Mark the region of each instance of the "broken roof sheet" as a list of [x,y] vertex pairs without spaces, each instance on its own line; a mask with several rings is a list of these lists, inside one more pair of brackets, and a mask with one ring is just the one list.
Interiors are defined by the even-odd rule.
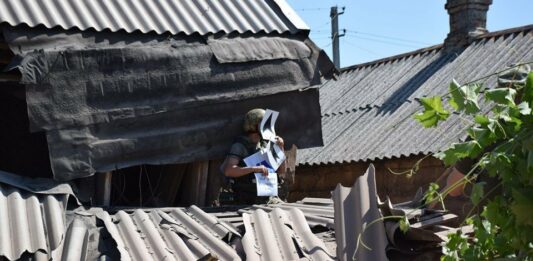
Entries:
[[248,0],[244,1],[226,0],[157,0],[96,1],[90,0],[0,0],[0,22],[6,22],[13,26],[24,24],[34,27],[42,25],[48,28],[58,27],[65,29],[76,28],[83,31],[88,30],[102,31],[107,30],[114,32],[123,30],[129,33],[136,31],[144,33],[154,32],[158,34],[168,33],[173,34],[183,33],[187,35],[196,34],[204,35],[217,33],[221,32],[227,34],[234,32],[241,33],[288,33],[293,34],[309,30],[307,26],[284,0]]
[[53,256],[60,254],[56,251],[62,242],[65,234],[64,215],[68,197],[68,194],[35,194],[31,192],[23,190],[7,184],[0,184],[0,257],[4,257],[10,260],[15,260],[20,258],[24,253],[35,254],[46,256],[48,260]]
[[304,215],[309,225],[313,227],[316,226],[321,226],[326,227],[332,229],[334,228],[334,212],[332,204],[325,206],[320,206],[308,204],[296,203],[279,203],[281,204],[267,205],[255,205],[238,210],[240,213],[244,213],[251,214],[255,210],[260,209],[268,212],[272,211],[277,208],[289,211],[296,208],[300,210]]
[[[255,260],[263,260],[273,253],[273,249],[283,249],[282,259],[275,260],[292,260],[296,257],[312,260],[330,260],[334,258],[328,251],[323,241],[312,233],[303,213],[294,206],[285,210],[276,207],[268,214],[262,210],[256,210],[242,216],[237,215],[246,227],[246,239],[241,242],[241,231],[228,223],[224,222],[227,213],[207,213],[195,206],[187,208],[163,208],[120,210],[113,212],[99,208],[77,208],[73,210],[66,210],[68,194],[60,194],[56,191],[48,189],[32,192],[20,189],[9,184],[0,184],[0,259],[15,260],[20,258],[34,260],[94,260],[98,259],[127,260],[196,260],[204,258],[214,258],[220,260]],[[229,214],[234,219],[235,215]]]
[[193,206],[186,211],[178,208],[168,213],[156,210],[146,212],[138,209],[131,214],[121,211],[111,217],[106,211],[96,215],[104,221],[105,227],[117,243],[117,247],[121,255],[121,260],[196,260],[210,256],[222,260],[237,260],[241,258],[225,239],[229,238],[229,234],[240,236],[234,229],[227,225],[222,225],[215,217],[205,218],[208,214]]
[[334,258],[328,251],[324,243],[312,233],[305,219],[304,215],[300,210],[295,208],[285,211],[279,208],[276,208],[268,213],[260,209],[254,211],[250,214],[243,214],[243,218],[246,231],[242,240],[243,247],[246,253],[246,260],[333,260]]
[[[343,69],[337,81],[330,80],[320,87],[320,100],[322,115],[322,127],[325,147],[298,150],[297,161],[299,165],[313,165],[363,161],[406,156],[439,151],[458,139],[466,125],[464,121],[453,115],[446,122],[440,123],[438,128],[425,129],[411,116],[422,109],[417,100],[423,97],[447,94],[450,81],[455,78],[459,83],[465,83],[498,71],[516,63],[533,61],[533,25],[499,32],[490,33],[479,38],[462,50],[450,52],[439,45],[409,53]],[[495,75],[485,82],[486,86],[491,87],[496,85]]]
[[[337,245],[337,258],[342,261],[351,260],[388,260],[385,251],[388,243],[383,222],[379,220],[383,218],[378,207],[378,198],[375,180],[375,171],[374,167],[371,163],[365,174],[357,179],[353,187],[349,188],[341,186],[340,183],[332,193],[335,211],[335,233]],[[363,244],[368,247],[370,248],[363,247]]]

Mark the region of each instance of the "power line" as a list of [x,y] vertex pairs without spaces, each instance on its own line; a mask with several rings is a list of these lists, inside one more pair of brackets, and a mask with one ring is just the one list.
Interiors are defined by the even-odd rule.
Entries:
[[348,41],[347,42],[345,38],[342,39],[343,43],[350,45],[364,51],[373,55],[379,56],[379,54],[369,49],[361,47],[361,46],[355,44]]
[[354,35],[348,34],[347,37],[351,37],[359,39],[371,41],[378,42],[391,45],[408,47],[413,48],[420,48],[420,46],[411,44],[394,42],[385,40],[371,38]]
[[319,26],[315,27],[317,29],[321,29],[330,24],[332,22],[330,21],[327,22]]
[[418,41],[405,39],[401,38],[388,36],[371,33],[369,33],[358,31],[351,30],[347,29],[346,31],[349,33],[359,34],[371,36],[375,37],[382,38],[399,41],[406,42],[408,42],[418,44],[431,45],[428,43]]
[[324,49],[332,45],[332,42],[331,42],[326,45],[320,48],[323,49]]
[[320,36],[318,37],[311,37],[311,39],[331,39],[331,36]]
[[301,9],[295,9],[295,11],[318,11],[325,10],[329,10],[329,8],[303,8]]

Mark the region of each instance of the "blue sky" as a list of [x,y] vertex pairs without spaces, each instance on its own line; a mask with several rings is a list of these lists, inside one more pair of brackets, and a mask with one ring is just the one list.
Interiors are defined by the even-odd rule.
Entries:
[[[340,47],[341,67],[362,63],[414,50],[443,42],[449,30],[448,14],[444,8],[445,0],[286,0],[311,28],[311,39],[331,57],[331,27],[329,14],[331,6],[345,7],[345,13],[339,17],[339,28],[347,30],[346,36],[340,38]],[[489,31],[494,31],[531,24],[533,24],[533,0],[494,0],[488,12],[487,26]]]

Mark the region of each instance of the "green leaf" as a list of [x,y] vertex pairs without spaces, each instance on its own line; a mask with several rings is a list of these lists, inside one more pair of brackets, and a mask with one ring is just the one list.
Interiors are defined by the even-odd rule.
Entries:
[[455,79],[453,79],[449,86],[449,91],[452,97],[449,101],[449,104],[456,110],[461,110],[465,107],[463,107],[465,99],[460,90],[460,86]]
[[514,98],[516,94],[516,90],[511,88],[494,88],[496,89],[487,90],[485,93],[485,98],[496,103],[506,105],[515,105]]
[[527,225],[533,226],[533,215],[530,213],[533,209],[533,198],[530,196],[533,195],[533,191],[523,191],[513,190],[512,193],[514,199],[511,205],[512,212],[516,217],[516,221],[518,224]]
[[429,187],[424,196],[424,200],[425,204],[429,204],[439,196],[439,185],[436,183],[430,183]]
[[486,116],[480,115],[476,115],[474,119],[476,123],[477,123],[483,127],[485,127],[489,129],[492,133],[495,133],[496,121],[496,120],[489,118]]
[[450,112],[446,110],[442,107],[442,100],[440,96],[436,96],[429,98],[421,98],[420,101],[424,108],[424,112],[415,115],[415,119],[417,119],[423,126],[427,128],[437,126],[439,121],[446,120],[449,116]]
[[474,205],[475,205],[479,204],[484,195],[484,188],[485,182],[478,182],[480,183],[475,183],[472,188],[471,196],[471,200]]
[[444,161],[445,165],[449,166],[454,164],[460,159],[468,157],[473,158],[477,157],[482,151],[482,148],[478,142],[473,140],[462,143],[454,143],[451,147],[444,151],[435,155],[440,159]]
[[497,196],[494,200],[490,201],[485,207],[481,215],[488,219],[491,223],[499,225],[502,225],[506,223],[509,217],[505,215],[507,215],[506,211],[503,211],[502,206],[503,201],[500,196]]
[[451,95],[451,99],[449,101],[450,104],[455,110],[462,111],[464,110],[467,114],[472,114],[480,111],[478,102],[479,92],[480,88],[481,90],[481,85],[477,84],[472,84],[464,86],[460,86],[454,79],[450,84],[449,89]]
[[527,102],[524,102],[520,103],[517,107],[520,113],[520,114],[524,115],[528,115],[531,114],[531,110],[532,111],[528,103]]
[[402,232],[405,233],[409,230],[410,225],[406,215],[402,219],[400,219],[399,223],[399,227]]
[[474,140],[475,140],[479,143],[482,148],[486,147],[491,144],[496,140],[496,136],[494,132],[492,132],[487,128],[471,127],[468,131],[469,136]]
[[533,72],[530,72],[527,77],[526,84],[523,95],[522,101],[526,102],[531,106],[529,107],[533,107]]

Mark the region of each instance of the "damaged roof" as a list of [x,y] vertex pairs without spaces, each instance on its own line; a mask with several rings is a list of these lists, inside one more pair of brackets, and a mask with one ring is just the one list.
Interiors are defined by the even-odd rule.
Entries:
[[25,24],[31,27],[42,25],[48,28],[60,27],[65,30],[75,28],[83,31],[92,30],[99,32],[106,30],[113,32],[122,30],[130,33],[136,31],[144,33],[154,32],[158,34],[178,34],[182,33],[188,35],[197,34],[204,35],[220,33],[228,34],[234,32],[241,33],[287,33],[292,34],[310,30],[307,26],[284,0],[248,0],[244,1],[226,0],[157,0],[98,1],[88,0],[0,0],[0,22],[6,22],[13,26]]
[[[422,111],[417,99],[430,96],[447,94],[450,81],[455,78],[459,83],[466,83],[504,69],[516,63],[533,61],[533,25],[490,33],[481,36],[461,50],[448,50],[440,45],[343,69],[337,81],[329,80],[320,87],[320,98],[324,147],[302,149],[298,151],[298,165],[314,165],[366,161],[422,154],[439,151],[460,138],[462,131],[468,125],[454,114],[446,121],[439,124],[437,128],[425,128],[411,117],[417,112]],[[486,87],[496,86],[496,76],[484,80]]]
[[35,253],[39,251],[50,259],[54,250],[62,243],[64,231],[64,216],[67,198],[65,195],[42,195],[36,194],[5,184],[0,184],[0,257],[3,256],[10,260],[16,260],[22,257],[23,253]]
[[[337,256],[339,260],[387,260],[386,249],[388,242],[383,224],[382,215],[378,208],[378,200],[375,176],[375,167],[371,164],[364,175],[357,178],[356,183],[350,188],[338,184],[332,194],[335,212],[335,233],[337,245]],[[362,247],[363,244],[369,247]]]
[[36,181],[28,178],[17,178],[14,174],[4,173],[13,178],[5,179],[0,175],[0,259],[15,260],[101,260],[195,260],[204,259],[231,260],[271,260],[274,255],[276,260],[332,260],[335,256],[320,238],[311,231],[304,212],[295,207],[281,209],[274,206],[269,210],[256,209],[237,216],[244,226],[237,228],[222,217],[228,216],[226,212],[207,213],[194,205],[187,208],[117,209],[88,208],[76,204],[76,200],[67,202],[72,190],[67,183],[59,183],[49,180],[50,186],[34,187],[30,185]]

